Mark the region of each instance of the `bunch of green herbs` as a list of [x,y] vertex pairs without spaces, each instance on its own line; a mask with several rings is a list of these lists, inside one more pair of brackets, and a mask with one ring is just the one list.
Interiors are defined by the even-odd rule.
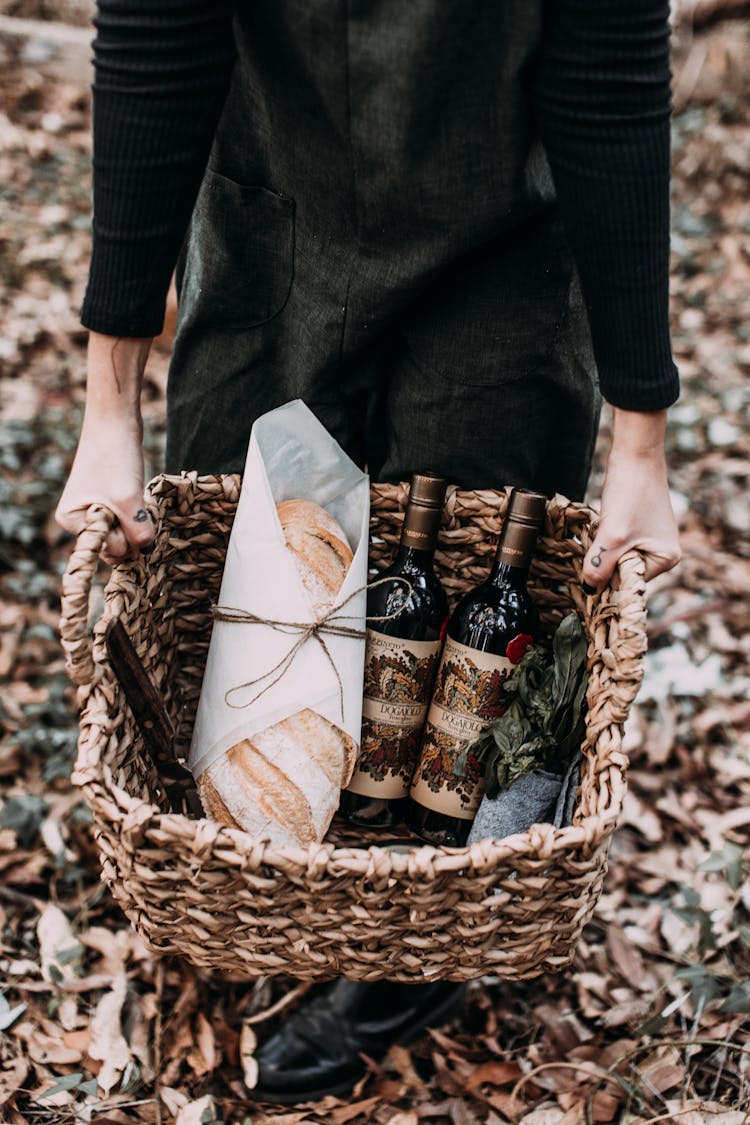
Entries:
[[531,771],[542,770],[562,775],[584,739],[586,712],[585,701],[587,684],[586,661],[587,645],[580,620],[575,613],[570,613],[560,623],[554,635],[551,655],[538,645],[530,646],[503,685],[509,703],[503,714],[476,739],[457,759],[453,772],[461,776],[465,772],[467,754],[471,753],[484,762],[486,794],[492,799]]

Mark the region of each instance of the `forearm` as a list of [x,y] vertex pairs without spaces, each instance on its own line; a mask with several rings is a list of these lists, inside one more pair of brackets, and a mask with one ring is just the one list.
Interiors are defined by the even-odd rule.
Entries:
[[114,337],[91,331],[89,336],[87,359],[87,378],[85,420],[84,424],[129,423],[140,427],[140,402],[144,371],[152,341],[152,337]]
[[633,458],[653,457],[663,459],[667,421],[667,409],[650,412],[631,411],[614,407],[613,418],[612,453]]
[[103,555],[109,562],[134,557],[138,550],[147,548],[154,536],[154,528],[144,505],[143,488],[144,467],[142,445],[143,431],[140,401],[144,370],[152,341],[151,337],[139,338],[114,337],[91,331],[88,343],[86,405],[81,433],[71,471],[56,510],[57,523],[73,534],[78,534],[86,524],[86,512],[95,503],[109,508],[117,518],[117,525],[108,535]]

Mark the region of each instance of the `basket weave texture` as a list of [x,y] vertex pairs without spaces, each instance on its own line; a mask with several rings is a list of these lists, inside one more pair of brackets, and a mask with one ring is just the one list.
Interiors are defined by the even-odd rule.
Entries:
[[[187,473],[154,478],[148,489],[148,506],[158,530],[151,554],[115,568],[106,587],[104,612],[91,638],[88,619],[91,584],[112,517],[106,509],[93,507],[63,579],[62,639],[82,709],[78,756],[73,776],[92,811],[104,879],[130,921],[153,952],[181,954],[198,967],[239,977],[285,974],[305,979],[469,980],[489,973],[519,979],[566,966],[600,895],[610,841],[623,801],[627,760],[622,748],[623,725],[640,682],[646,645],[643,558],[633,551],[620,562],[620,592],[585,599],[580,587],[581,563],[595,531],[593,510],[558,496],[549,503],[529,585],[548,631],[573,607],[582,616],[589,642],[588,715],[580,791],[573,825],[560,830],[545,824],[501,841],[484,840],[463,848],[413,847],[395,850],[381,845],[375,832],[333,829],[324,843],[301,849],[275,847],[213,822],[170,811],[104,647],[104,630],[111,615],[120,616],[176,724],[178,754],[187,754],[211,629],[211,604],[218,596],[226,548],[239,494],[240,476],[203,477]],[[507,494],[493,491],[460,491],[450,487],[435,562],[451,600],[486,577],[507,504]],[[406,486],[373,485],[370,560],[378,568],[393,558],[407,497]]]

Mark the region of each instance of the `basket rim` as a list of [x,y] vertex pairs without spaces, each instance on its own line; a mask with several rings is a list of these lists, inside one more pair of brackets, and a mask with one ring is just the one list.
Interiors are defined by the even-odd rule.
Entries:
[[[196,470],[182,470],[174,474],[160,473],[151,478],[145,488],[146,499],[157,502],[166,487],[188,484],[195,488],[218,484],[227,498],[239,493],[243,475],[239,472],[220,474],[201,474]],[[498,516],[504,514],[511,492],[515,486],[507,485],[502,488],[464,489],[450,482],[447,486],[443,512],[443,524],[449,523],[456,508],[470,510],[481,504],[496,507]],[[575,501],[558,492],[547,497],[548,520],[550,511],[558,516],[577,517],[592,531],[596,529],[599,519],[599,512],[584,501]],[[404,509],[409,493],[409,483],[406,479],[399,482],[379,482],[370,480],[371,507],[377,508],[377,502],[397,500]],[[441,526],[440,538],[450,537],[452,528]],[[540,539],[547,538],[542,530]]]
[[[499,840],[487,838],[462,847],[437,846],[425,843],[398,850],[386,845],[370,844],[365,847],[319,842],[303,847],[276,845],[256,838],[243,830],[230,828],[206,817],[194,818],[181,813],[165,811],[155,804],[132,797],[107,775],[104,799],[95,791],[103,785],[100,779],[77,767],[71,777],[72,783],[84,791],[90,803],[105,812],[111,825],[113,820],[112,797],[116,801],[123,834],[141,837],[163,833],[171,837],[194,837],[196,860],[202,855],[228,848],[242,863],[243,870],[270,867],[290,875],[312,876],[317,871],[333,874],[332,867],[341,866],[342,873],[367,875],[376,872],[390,876],[424,874],[430,881],[440,873],[465,871],[480,874],[512,858],[553,862],[557,855],[579,849],[588,854],[607,841],[614,830],[621,810],[615,806],[607,814],[583,816],[576,825],[560,827],[545,823],[535,824],[525,831]],[[90,729],[93,735],[96,723]]]

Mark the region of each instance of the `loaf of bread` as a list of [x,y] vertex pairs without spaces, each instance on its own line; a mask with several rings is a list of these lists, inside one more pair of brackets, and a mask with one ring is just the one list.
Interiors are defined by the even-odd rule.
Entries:
[[212,763],[198,778],[198,789],[207,815],[231,827],[236,827],[277,844],[306,846],[323,838],[339,802],[340,789],[349,782],[355,764],[357,747],[347,733],[310,709],[306,709],[236,744],[224,755]]
[[295,561],[299,575],[316,613],[320,617],[332,607],[354,557],[339,523],[323,508],[314,502],[302,500],[288,500],[277,505],[277,511],[287,546]]
[[[308,707],[236,743],[198,776],[198,788],[206,815],[230,827],[239,828],[274,844],[304,846],[323,839],[339,802],[341,788],[349,782],[356,762],[357,745],[346,732]],[[353,557],[341,526],[322,507],[306,500],[289,500],[276,506],[287,546],[294,559],[301,580],[318,618],[332,608]]]

